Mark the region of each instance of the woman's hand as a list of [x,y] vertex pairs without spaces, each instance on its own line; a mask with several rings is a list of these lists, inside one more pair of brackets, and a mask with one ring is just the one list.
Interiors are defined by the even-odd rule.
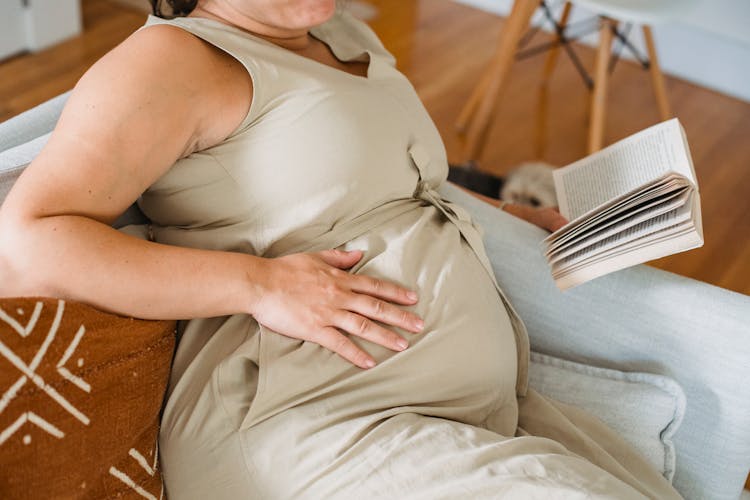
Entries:
[[254,286],[259,287],[252,296],[259,297],[251,307],[251,313],[260,324],[283,335],[316,343],[336,353],[360,368],[370,368],[375,365],[375,359],[356,346],[343,332],[354,335],[396,351],[403,351],[409,343],[396,333],[377,324],[376,321],[415,333],[422,331],[423,321],[418,316],[393,304],[412,305],[418,301],[416,293],[393,283],[362,275],[345,272],[362,258],[362,251],[327,250],[322,252],[295,254],[273,259],[264,259],[261,275],[249,277]]
[[557,209],[548,207],[544,208],[532,207],[524,205],[507,203],[503,206],[503,210],[511,214],[548,231],[553,232],[559,229],[563,226],[569,222],[561,215]]

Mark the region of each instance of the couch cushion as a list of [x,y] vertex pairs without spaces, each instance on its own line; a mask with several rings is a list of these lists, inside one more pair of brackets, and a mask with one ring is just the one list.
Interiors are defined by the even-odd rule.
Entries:
[[33,108],[0,123],[0,152],[9,149],[18,145],[23,144],[52,131],[70,94],[70,90]]
[[668,377],[646,373],[624,372],[581,364],[537,353],[532,353],[529,374],[529,385],[552,399],[581,408],[596,416],[616,432],[640,453],[671,482],[675,471],[675,451],[672,438],[682,422],[686,406],[685,396],[680,386]]
[[[27,142],[13,147],[7,150],[0,152],[0,206],[22,172],[39,153],[46,144],[51,134],[50,132],[44,135],[31,140]],[[147,223],[149,221],[134,202],[113,224],[113,227],[120,228],[130,225],[138,225]]]
[[47,142],[50,135],[49,133],[4,151],[0,152],[0,205],[5,198],[15,182],[34,157],[36,157]]
[[161,498],[162,486],[158,463],[157,437],[160,412],[168,378],[174,344],[174,322],[135,320],[101,312],[82,304],[54,299],[14,298],[0,300],[0,480],[2,498]]

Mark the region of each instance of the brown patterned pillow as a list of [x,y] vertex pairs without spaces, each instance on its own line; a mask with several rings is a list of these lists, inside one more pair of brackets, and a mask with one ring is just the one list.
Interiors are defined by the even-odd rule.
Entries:
[[157,441],[159,418],[174,349],[174,322],[136,320],[102,312],[84,304],[47,298],[0,298],[0,499],[78,498],[116,498],[161,499],[163,490],[158,463]]

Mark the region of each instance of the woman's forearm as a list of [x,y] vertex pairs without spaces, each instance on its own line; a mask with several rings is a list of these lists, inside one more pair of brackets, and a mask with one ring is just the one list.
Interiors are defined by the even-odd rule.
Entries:
[[104,224],[86,217],[66,215],[31,219],[0,217],[0,296],[53,296],[86,302],[100,309],[146,319],[185,319],[245,313],[253,315],[259,323],[283,335],[316,343],[333,351],[361,368],[373,367],[376,361],[342,331],[397,351],[404,350],[409,343],[387,327],[392,326],[414,333],[420,332],[424,325],[420,317],[399,307],[413,305],[418,301],[417,295],[401,285],[367,276],[345,272],[360,260],[363,252],[330,250],[270,259],[237,253],[181,248],[144,241],[121,233]]
[[169,319],[206,317],[249,312],[253,301],[252,277],[261,272],[260,257],[236,253],[182,248],[145,241],[119,232],[106,225],[85,217],[67,215],[41,218],[22,223],[4,224],[0,233],[0,296],[20,296],[43,295],[82,301],[111,312],[149,319]]
[[559,229],[569,222],[554,208],[546,207],[533,207],[511,203],[503,203],[499,200],[481,194],[459,185],[456,186],[477,198],[495,207],[501,207],[502,210],[508,213],[533,224],[546,230],[553,232]]
[[453,185],[473,196],[493,206],[498,207],[500,206],[500,200],[489,197],[471,190],[465,187],[458,184],[453,183]]

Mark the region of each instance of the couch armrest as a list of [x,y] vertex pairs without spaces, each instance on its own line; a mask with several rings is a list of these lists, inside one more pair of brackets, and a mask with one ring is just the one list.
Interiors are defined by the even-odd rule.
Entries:
[[[0,206],[22,172],[45,146],[58,119],[68,97],[68,92],[27,111],[0,124]],[[143,224],[149,222],[135,203],[113,223],[113,227],[120,228],[133,224]]]
[[71,92],[67,92],[47,101],[0,124],[0,152],[28,142],[52,131]]
[[688,399],[685,418],[674,439],[677,453],[677,468],[673,485],[687,498],[738,499],[750,466],[750,358],[750,297],[646,266],[638,266],[608,275],[562,293],[555,286],[539,245],[546,232],[482,202],[447,183],[441,190],[444,196],[466,207],[485,231],[484,241],[498,280],[527,326],[533,350],[571,360],[620,370],[648,372],[669,376],[682,385]]

